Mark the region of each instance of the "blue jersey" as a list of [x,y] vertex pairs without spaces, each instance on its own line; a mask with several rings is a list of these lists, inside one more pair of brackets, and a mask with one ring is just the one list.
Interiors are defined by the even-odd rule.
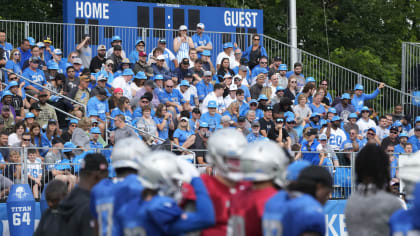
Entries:
[[221,121],[221,115],[217,113],[215,113],[212,117],[209,112],[205,112],[200,118],[201,123],[202,122],[206,122],[209,126],[209,130],[212,132],[220,125]]
[[195,133],[192,130],[188,131],[186,130],[176,129],[173,135],[173,138],[177,138],[179,142],[179,145],[182,146],[189,137],[193,134]]
[[199,82],[198,82],[196,86],[198,97],[200,102],[202,102],[207,95],[212,92],[213,92],[214,88],[212,84],[210,83],[206,85],[204,82],[204,80],[203,80]]
[[[31,70],[28,66],[23,72],[22,76],[26,78],[35,83],[40,84],[44,86],[46,85],[46,80],[44,74],[44,72],[38,69],[36,69],[36,71]],[[27,81],[23,81],[25,82],[25,88],[30,85],[37,89],[41,91],[43,90],[43,88],[35,84],[31,83]]]
[[318,233],[321,235],[325,235],[326,229],[325,216],[323,208],[319,202],[315,200],[311,195],[303,194],[290,200],[287,205],[287,210],[283,217],[283,225],[288,226],[294,226],[292,227],[284,227],[283,231],[283,235],[292,236],[299,236],[306,232]]
[[288,194],[286,191],[281,190],[267,201],[265,205],[263,217],[263,232],[264,236],[269,236],[282,235],[283,228],[282,223],[283,217],[286,211],[286,204],[289,199]]
[[[197,47],[202,46],[206,46],[208,44],[212,44],[210,37],[206,34],[202,34],[200,37],[198,34],[194,34],[192,37],[192,40],[196,49]],[[198,55],[200,59],[202,52],[199,52]]]
[[109,109],[108,102],[106,101],[100,101],[96,96],[91,98],[90,98],[87,104],[87,109],[88,115],[89,117],[92,112],[97,112],[97,114],[101,120],[105,121],[106,119],[106,113],[109,113]]
[[[302,159],[308,161],[312,163],[312,165],[319,165],[320,160],[319,155],[319,154],[316,149],[320,143],[318,141],[314,140],[310,146],[309,145],[308,141],[304,140],[302,143],[301,151],[303,151],[302,155]],[[305,152],[313,152],[311,153],[303,153]]]
[[390,235],[393,236],[400,236],[419,235],[420,231],[416,230],[415,229],[412,222],[413,218],[412,216],[413,210],[413,209],[406,210],[402,209],[395,211],[391,216],[389,221],[390,231]]
[[266,137],[260,134],[258,136],[251,132],[252,133],[249,133],[246,137],[248,143],[252,143],[258,141],[266,141],[270,140]]
[[[125,123],[131,125],[133,120],[133,114],[128,110],[127,110],[124,112],[122,111],[117,107],[113,109],[111,113],[111,117],[114,118],[118,115],[124,115],[125,119]],[[111,119],[111,121],[110,125],[112,130],[117,128],[115,126],[115,121]]]
[[196,211],[185,213],[181,210],[173,199],[165,196],[155,196],[149,201],[138,199],[131,200],[116,211],[115,231],[117,235],[162,235],[175,234],[175,235],[198,230],[212,226],[215,222],[215,216],[212,202],[204,185],[200,178],[194,178],[191,183],[194,189],[196,196]]
[[379,95],[380,91],[381,90],[377,89],[371,94],[368,94],[362,93],[362,95],[358,96],[354,95],[351,101],[351,103],[355,109],[357,111],[355,112],[360,112],[362,108],[364,105],[364,101],[368,100],[373,99]]
[[140,195],[143,188],[140,182],[135,174],[130,174],[124,178],[106,179],[99,182],[91,191],[91,197],[90,208],[92,215],[98,222],[99,234],[101,236],[111,235],[111,233],[113,230],[113,223],[115,219],[115,210],[120,208],[122,204],[120,203],[135,199],[140,199]]
[[[157,129],[158,131],[158,136],[163,139],[165,140],[169,138],[169,124],[172,122],[171,119],[168,119],[166,122],[166,123],[162,130]],[[164,119],[163,117],[161,118],[155,117],[153,118],[156,124],[160,124],[163,123]],[[194,127],[192,125],[191,127],[192,131]]]

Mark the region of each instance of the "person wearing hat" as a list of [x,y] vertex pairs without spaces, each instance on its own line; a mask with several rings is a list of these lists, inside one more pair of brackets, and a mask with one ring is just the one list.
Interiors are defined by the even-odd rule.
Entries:
[[348,122],[343,125],[344,130],[348,135],[351,129],[355,129],[357,132],[358,135],[359,133],[359,128],[357,124],[358,116],[356,113],[350,113],[347,118]]
[[298,153],[295,159],[301,159],[307,161],[309,161],[312,165],[316,165],[317,166],[322,164],[320,159],[319,152],[315,151],[320,143],[316,140],[316,136],[318,135],[318,129],[314,128],[305,128],[304,135],[304,140],[301,144],[301,152]]
[[[10,106],[10,110],[12,114],[13,117],[16,118],[18,113],[16,111],[13,105],[13,99],[14,95],[11,91],[7,90],[4,90],[1,96],[0,110],[3,106]],[[19,112],[21,112],[21,109],[19,109]],[[12,82],[11,83],[12,85]]]
[[202,109],[202,114],[200,120],[200,122],[204,122],[208,124],[209,126],[209,130],[212,132],[220,125],[221,121],[221,114],[217,113],[217,109],[218,105],[216,100],[210,100],[209,102],[208,100],[207,107],[206,111],[205,113]]
[[413,133],[415,133],[411,136],[409,136],[408,142],[412,144],[413,144],[413,151],[415,152],[419,150],[420,150],[420,125],[419,126],[417,122],[418,120],[420,124],[420,118],[420,117],[417,117],[416,120],[416,124],[418,125],[413,128]]
[[90,62],[90,64],[89,68],[92,73],[96,73],[100,71],[103,65],[105,64],[106,60],[105,56],[106,54],[106,46],[102,44],[97,46],[97,54]]
[[[207,150],[208,145],[207,144],[208,138],[209,138],[211,134],[209,130],[209,125],[205,122],[199,122],[199,123],[195,137],[195,141],[191,147],[191,149],[202,150]],[[196,163],[203,166],[197,168],[201,173],[204,172],[209,175],[211,175],[212,171],[212,167],[208,164],[208,162],[206,158],[206,152],[204,151],[196,151],[195,153]]]
[[248,143],[252,143],[258,141],[268,141],[269,139],[261,134],[260,131],[260,123],[257,121],[253,121],[251,125],[251,131],[246,137]]
[[121,76],[124,70],[127,69],[131,69],[131,64],[128,58],[122,58],[122,59],[119,65],[118,66],[117,70],[114,74],[114,78]]
[[40,64],[40,59],[36,57],[32,56],[34,57],[29,58],[29,67],[25,69],[24,70],[22,76],[28,79],[34,83],[31,83],[27,81],[25,81],[25,89],[33,90],[37,92],[39,92],[43,90],[43,88],[39,85],[45,86],[47,83],[45,76],[43,71],[38,68]]
[[39,103],[41,110],[36,120],[41,126],[42,127],[48,123],[48,120],[52,119],[57,120],[57,115],[55,109],[47,104],[47,102],[49,99],[49,95],[47,91],[42,91],[39,93],[38,100],[39,98]]
[[69,121],[68,128],[64,133],[60,136],[65,142],[70,142],[74,131],[78,126],[79,121],[76,119],[72,119]]
[[254,85],[251,86],[249,90],[250,90],[250,94],[252,99],[258,99],[258,98],[262,91],[264,83],[265,83],[266,78],[265,74],[260,73],[256,78],[256,81]]
[[54,53],[52,52],[56,49],[50,44],[52,44],[52,40],[50,36],[48,35],[43,38],[43,43],[45,48],[44,51],[44,58],[46,62],[50,61],[53,57]]
[[275,124],[274,123],[272,114],[273,108],[272,106],[266,106],[262,108],[264,112],[263,115],[263,117],[258,120],[260,123],[260,133],[265,137],[267,137],[268,133],[270,130],[275,128]]
[[211,84],[212,76],[212,72],[208,71],[204,71],[202,80],[196,84],[197,93],[199,101],[202,102],[209,93],[213,92],[214,88],[212,82]]
[[232,75],[228,73],[226,73],[223,78],[223,81],[221,81],[219,80],[222,85],[224,85],[224,90],[223,97],[225,97],[229,95],[230,91],[230,85],[234,84],[232,82],[233,75]]
[[382,150],[386,150],[387,146],[391,145],[395,146],[399,144],[400,144],[399,136],[399,132],[398,127],[394,126],[390,127],[389,136],[383,139],[381,144],[381,148]]
[[139,59],[139,52],[141,51],[145,52],[146,51],[145,46],[145,41],[143,39],[139,38],[135,41],[135,49],[131,51],[128,57],[130,63],[134,65]]
[[222,61],[224,58],[228,58],[229,60],[229,68],[233,69],[234,67],[234,63],[235,59],[233,51],[234,44],[231,42],[227,42],[223,44],[223,51],[218,54],[216,60],[216,70],[219,70],[220,66],[221,68]]
[[231,84],[229,88],[229,94],[224,98],[225,106],[228,107],[234,102],[236,101],[236,93],[238,89],[236,85],[237,84]]
[[[266,50],[262,45],[261,35],[255,34],[252,36],[252,43],[253,44],[248,47],[247,47],[242,56],[248,60],[248,65],[251,70],[256,66],[259,64],[259,59],[263,57],[268,57]],[[267,67],[268,65],[269,64],[264,65]]]
[[80,57],[77,57],[73,59],[73,64],[72,64],[74,68],[75,72],[75,76],[78,77],[82,75],[83,73],[84,68],[82,66],[82,59],[81,61]]
[[357,122],[356,124],[358,125],[360,132],[360,134],[363,136],[361,137],[366,137],[367,130],[372,127],[376,128],[376,123],[371,119],[369,117],[370,112],[368,107],[366,106],[364,106],[360,109],[361,117]]
[[[217,105],[217,111],[220,115],[221,114],[225,111],[226,108],[223,97],[224,89],[224,85],[219,83],[214,85],[214,91],[209,93],[204,99],[200,109],[204,115],[208,110],[207,109],[209,101],[215,101]],[[207,123],[211,124],[208,122],[207,122]]]
[[277,86],[274,91],[274,95],[271,99],[271,105],[276,105],[274,104],[280,103],[280,102],[285,95],[284,94],[285,88],[281,86]]
[[376,128],[372,127],[370,128],[369,128],[366,134],[366,137],[364,138],[360,141],[359,150],[360,150],[366,145],[370,143],[370,144],[381,145],[381,139],[380,141],[376,134]]
[[178,89],[174,88],[174,82],[171,80],[166,80],[164,86],[164,91],[159,93],[158,96],[159,97],[159,101],[164,104],[175,114],[180,112],[184,110],[182,106],[185,102],[182,95],[179,91]]
[[165,80],[168,80],[172,78],[171,73],[167,67],[165,65],[165,57],[162,53],[161,55],[158,55],[155,60],[156,62],[157,63],[152,63],[152,67],[154,75],[155,75],[159,74],[163,76]]
[[91,38],[89,34],[85,34],[83,40],[76,46],[76,50],[79,54],[82,61],[82,64],[84,68],[88,68],[90,67],[90,63],[92,59],[92,49],[90,46],[90,40]]
[[57,63],[52,60],[49,60],[47,64],[47,71],[44,72],[48,82],[49,82],[54,79],[57,74],[59,69],[60,69]]
[[318,138],[319,144],[316,151],[320,153],[320,161],[322,166],[327,167],[330,172],[334,171],[331,167],[335,166],[339,166],[339,164],[337,156],[335,152],[331,146],[328,142],[328,139],[326,134],[320,134]]
[[[102,126],[105,121],[106,123],[106,117],[110,115],[109,106],[107,100],[106,100],[108,95],[107,94],[106,90],[102,88],[100,88],[99,87],[97,95],[89,99],[87,106],[87,112],[88,116],[89,116],[94,113],[99,117],[101,125],[102,123]],[[100,127],[103,128],[105,127]]]
[[[246,101],[247,101],[251,100],[251,96],[248,87],[249,86],[248,83],[245,78],[247,77],[245,76],[243,77],[239,74],[235,74],[237,75],[233,76],[233,82],[237,87],[238,89],[242,89],[244,91],[245,95],[245,97]],[[242,70],[244,66],[241,66],[241,68]],[[245,69],[246,71],[246,68]]]
[[99,127],[92,127],[90,130],[90,143],[89,141],[90,148],[95,149],[97,148],[102,149],[103,147],[103,145],[99,142],[99,138],[101,135],[101,131]]
[[335,113],[343,119],[343,120],[347,120],[350,113],[352,113],[356,112],[355,108],[354,107],[351,103],[351,98],[349,93],[343,93],[341,96],[341,101],[334,106],[335,109],[337,113]]
[[[163,51],[163,55],[165,59],[165,63],[169,68],[170,71],[172,71],[179,66],[179,62],[176,58],[172,51],[165,46],[167,46],[167,42],[166,39],[162,38],[158,40],[158,45],[157,47],[162,49]],[[149,53],[148,58],[149,59],[151,59],[153,56],[153,52],[154,52],[156,48],[155,48]]]
[[324,135],[325,133],[328,137],[328,143],[334,151],[339,152],[342,142],[344,142],[347,138],[347,136],[344,131],[340,128],[341,126],[341,120],[339,116],[334,116],[331,121],[330,125],[328,125],[327,129],[322,130]]
[[381,89],[385,87],[385,85],[384,83],[380,83],[378,87],[373,93],[369,94],[365,94],[364,91],[364,86],[360,84],[356,84],[354,90],[354,95],[351,101],[351,103],[354,107],[356,111],[356,113],[360,113],[362,108],[364,107],[364,102],[367,100],[373,99],[377,97],[379,94]]
[[120,76],[114,79],[111,84],[113,88],[121,88],[123,91],[123,96],[128,97],[126,98],[131,99],[133,96],[133,92],[130,86],[130,83],[134,75],[134,72],[130,69],[125,69],[122,74],[122,76]]
[[[399,136],[399,144],[395,145],[394,148],[394,152],[397,153],[403,154],[406,153],[405,148],[406,150],[406,146],[408,143],[408,134],[406,133],[400,133]],[[410,147],[412,153],[413,151],[413,147],[411,143],[410,142]]]
[[178,62],[183,60],[185,58],[189,59],[189,51],[190,49],[195,47],[192,38],[187,35],[187,30],[188,32],[187,26],[183,25],[182,24],[179,28],[178,36],[174,39],[173,44],[174,52],[176,53],[176,57],[178,61]]
[[90,97],[90,93],[88,89],[89,88],[90,80],[90,76],[81,76],[77,85],[74,87],[76,80],[72,83],[69,82],[69,80],[66,80],[67,88],[70,90],[67,94],[67,96],[77,101],[86,105],[87,105],[88,102]]
[[192,39],[194,46],[196,49],[198,53],[199,58],[200,58],[203,51],[205,50],[209,50],[211,51],[213,47],[212,48],[212,43],[210,38],[208,34],[203,33],[205,29],[205,25],[202,23],[198,23],[196,27],[196,32],[192,37]]
[[[259,60],[257,65],[251,70],[251,78],[254,80],[257,76],[258,75],[262,73],[266,74],[266,77],[268,77],[268,73],[269,69],[268,64],[268,57],[266,56],[262,56]],[[253,83],[254,82],[250,83],[253,84]]]
[[116,45],[113,47],[113,51],[110,57],[107,57],[107,58],[112,60],[113,61],[115,66],[114,67],[114,73],[116,72],[118,68],[120,68],[123,58],[127,58],[122,56],[122,47],[120,45]]
[[185,102],[185,103],[189,104],[191,109],[194,108],[199,105],[198,95],[197,94],[197,90],[195,86],[188,81],[186,80],[182,80],[178,86],[177,88],[180,92],[182,95]]
[[249,103],[249,110],[250,110],[254,111],[256,116],[256,120],[257,120],[261,119],[264,115],[263,111],[258,106],[258,101],[254,99],[251,99]]
[[192,71],[193,70],[189,69],[190,65],[190,62],[188,58],[183,58],[180,62],[179,67],[174,70],[173,73],[173,77],[176,77],[177,81],[180,81],[184,79],[186,75],[186,74],[190,73],[192,76]]
[[139,57],[138,61],[134,64],[133,69],[133,70],[135,74],[139,72],[139,71],[143,71],[146,75],[146,76],[151,77],[153,76],[153,71],[152,66],[147,63],[147,55],[144,51],[140,51],[139,53]]
[[[269,139],[277,143],[281,146],[289,150],[291,149],[291,143],[292,141],[286,129],[285,130],[285,125],[286,123],[284,118],[278,118],[273,120],[272,122],[272,126],[269,130],[268,128],[267,136]],[[262,121],[266,119],[264,118],[259,120],[261,127],[266,126]],[[266,108],[269,109],[269,107]]]
[[181,117],[178,126],[173,135],[174,141],[175,144],[181,146],[185,148],[190,148],[191,146],[195,141],[195,136],[189,124],[189,119],[186,117]]
[[115,49],[114,47],[116,46],[120,46],[121,48],[121,56],[122,58],[126,58],[126,54],[124,50],[122,48],[122,40],[120,36],[118,35],[114,35],[111,39],[111,47],[107,50],[105,58],[110,58],[112,54],[113,54]]
[[211,60],[211,51],[207,50],[205,50],[201,53],[202,67],[204,71],[212,71],[210,72],[215,73],[215,69],[213,64]]
[[[11,49],[12,50],[5,53],[10,54],[10,58],[7,61],[4,67],[10,71],[12,71],[15,73],[20,74],[22,73],[22,69],[20,65],[21,54],[19,50],[11,48]],[[1,32],[0,30],[0,34],[2,34]]]

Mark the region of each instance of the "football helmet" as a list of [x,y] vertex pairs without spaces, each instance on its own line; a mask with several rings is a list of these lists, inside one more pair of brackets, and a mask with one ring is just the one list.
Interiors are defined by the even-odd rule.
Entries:
[[247,147],[244,152],[240,161],[240,170],[244,177],[243,180],[255,182],[271,180],[274,180],[275,183],[280,186],[284,186],[286,182],[287,167],[289,163],[289,160],[286,153],[284,151],[278,144],[272,141],[257,141]]
[[210,137],[208,141],[208,161],[216,166],[217,173],[233,181],[239,181],[242,177],[240,173],[240,169],[239,165],[242,154],[248,144],[243,134],[235,129],[229,128],[224,129],[220,129],[214,132]]
[[138,164],[150,151],[149,147],[146,146],[143,141],[138,138],[131,137],[129,138],[125,138],[118,141],[115,145],[112,152],[112,165],[114,169],[121,168],[130,168],[137,169],[139,168]]

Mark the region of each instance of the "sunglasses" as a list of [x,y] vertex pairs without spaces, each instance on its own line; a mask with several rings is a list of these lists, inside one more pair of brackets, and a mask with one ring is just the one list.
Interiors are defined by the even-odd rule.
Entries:
[[260,62],[260,64],[267,64],[269,62]]
[[141,103],[149,103],[149,101],[148,100],[145,100],[141,101]]
[[293,121],[291,122],[286,122],[289,124],[295,124],[297,122]]
[[163,62],[166,60],[162,59],[162,60],[158,60],[156,61]]
[[73,56],[71,57],[72,59],[77,58],[77,56]]
[[181,120],[181,122],[188,122],[185,120]]
[[9,77],[9,80],[13,80],[17,79],[17,77]]
[[372,133],[368,132],[367,135],[375,135],[375,133]]
[[251,104],[249,105],[251,106],[257,106],[257,104],[253,103]]
[[290,81],[290,83],[297,83],[297,81]]
[[394,150],[387,150],[387,152],[394,152]]
[[22,55],[19,53],[14,53],[13,55],[18,56]]
[[173,86],[165,86],[168,88],[173,88]]
[[323,85],[327,86],[329,84],[320,84]]
[[369,111],[362,111],[362,113],[369,113]]
[[72,124],[71,127],[77,127],[77,125],[76,124]]
[[139,46],[144,47],[146,45],[142,44],[138,44],[140,45],[136,45]]
[[398,134],[398,132],[396,131],[390,131],[391,134]]
[[28,142],[32,140],[30,139],[22,139],[23,141],[27,141]]
[[261,40],[259,38],[254,38],[253,40],[257,41]]
[[113,64],[109,64],[106,66],[110,67],[113,67]]

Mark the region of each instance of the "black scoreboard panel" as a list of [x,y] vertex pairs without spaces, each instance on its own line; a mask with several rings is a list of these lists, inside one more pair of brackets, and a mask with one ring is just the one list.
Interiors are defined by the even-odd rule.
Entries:
[[[99,26],[99,21],[95,19],[89,19],[88,22],[89,26],[90,44],[93,45],[98,45],[99,33],[99,29],[98,24]],[[83,38],[83,35],[82,36]]]
[[[165,23],[166,17],[165,12],[165,8],[156,7],[154,8],[153,9],[153,28],[158,29],[165,29]],[[167,31],[163,30],[154,30],[154,32],[153,36],[156,37],[161,38],[165,38],[166,34],[164,33]]]
[[[137,26],[140,27],[146,28],[150,28],[150,20],[149,7],[143,6],[138,6],[137,9]],[[138,30],[138,36],[141,37],[142,35],[142,30]],[[149,31],[146,31],[146,37],[150,36],[149,35]]]
[[[178,30],[180,26],[185,24],[184,20],[185,18],[185,14],[184,9],[178,9],[174,8],[173,11],[173,21],[172,25],[173,29]],[[178,35],[178,31],[175,31],[173,37],[176,37]]]

